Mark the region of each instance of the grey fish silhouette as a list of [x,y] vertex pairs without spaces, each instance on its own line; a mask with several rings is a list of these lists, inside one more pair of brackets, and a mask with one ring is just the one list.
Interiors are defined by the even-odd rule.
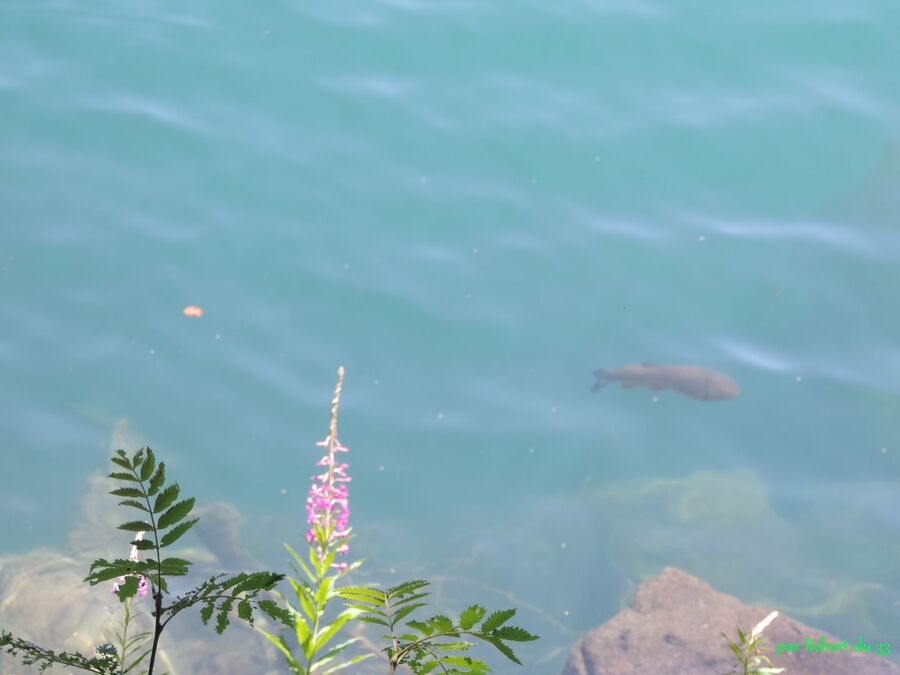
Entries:
[[650,363],[625,365],[608,370],[594,370],[597,380],[591,391],[598,391],[609,382],[618,381],[624,390],[642,386],[655,390],[669,389],[700,400],[709,401],[734,398],[739,395],[740,389],[736,382],[729,376],[721,372],[693,365],[658,365]]

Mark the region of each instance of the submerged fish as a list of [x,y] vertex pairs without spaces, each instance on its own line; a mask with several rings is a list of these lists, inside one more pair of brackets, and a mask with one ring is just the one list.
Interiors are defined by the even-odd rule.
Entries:
[[693,365],[659,365],[648,363],[626,365],[611,369],[594,371],[597,380],[591,391],[597,391],[610,382],[619,381],[622,388],[627,389],[643,386],[655,390],[670,389],[691,397],[706,401],[719,400],[737,397],[741,390],[732,378],[721,372]]

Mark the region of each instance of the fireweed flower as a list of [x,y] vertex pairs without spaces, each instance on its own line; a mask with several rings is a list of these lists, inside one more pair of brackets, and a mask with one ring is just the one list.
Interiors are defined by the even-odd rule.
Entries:
[[[349,521],[349,493],[347,484],[351,479],[347,473],[348,463],[336,461],[337,453],[345,453],[349,450],[339,442],[337,434],[337,415],[345,368],[340,367],[338,371],[338,380],[332,404],[331,419],[328,437],[315,445],[326,449],[325,455],[315,464],[326,469],[323,473],[313,476],[306,503],[308,530],[306,536],[307,541],[315,548],[320,561],[324,560],[331,545],[338,543],[337,552],[345,555],[349,550],[348,544],[339,542],[346,539],[350,532]],[[347,569],[347,563],[337,563],[332,565],[340,571]],[[317,529],[324,534],[320,540]]]
[[[139,597],[143,599],[147,595],[149,588],[149,582],[147,578],[143,576],[139,576],[138,589],[137,593]],[[131,551],[128,559],[134,562],[139,562],[139,555],[137,547],[138,546],[132,545]],[[119,577],[111,589],[113,594],[117,593],[121,584],[125,582],[125,577]],[[144,535],[143,530],[136,535],[135,540],[142,540]]]

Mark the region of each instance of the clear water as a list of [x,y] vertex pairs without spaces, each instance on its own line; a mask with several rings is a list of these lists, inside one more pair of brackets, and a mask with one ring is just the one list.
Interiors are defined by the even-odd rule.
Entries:
[[[348,368],[340,437],[350,448],[355,545],[374,581],[415,575],[456,581],[445,601],[520,606],[520,623],[545,637],[522,650],[530,672],[560,672],[568,644],[618,611],[635,584],[673,563],[748,601],[774,604],[806,622],[848,637],[900,641],[900,415],[900,8],[894,0],[723,3],[579,0],[564,3],[386,0],[350,4],[3,0],[0,4],[0,362],[1,554],[17,553],[63,540],[90,473],[106,468],[111,433],[119,419],[166,458],[186,490],[205,500],[227,499],[241,510],[247,547],[270,566],[286,567],[280,541],[300,541],[305,493],[327,417],[336,367]],[[737,400],[708,404],[667,392],[590,390],[593,369],[641,361],[700,364],[730,373],[743,388]],[[201,320],[181,316],[187,303],[206,309]]]

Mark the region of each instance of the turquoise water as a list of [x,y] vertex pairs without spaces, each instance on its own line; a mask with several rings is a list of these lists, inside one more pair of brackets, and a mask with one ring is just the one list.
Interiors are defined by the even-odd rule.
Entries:
[[[406,575],[452,580],[446,601],[522,606],[520,623],[545,639],[522,650],[531,672],[560,672],[566,646],[617,611],[636,583],[673,563],[748,601],[769,603],[839,635],[900,643],[900,422],[900,40],[900,8],[895,1],[762,3],[730,7],[708,0],[678,3],[575,0],[567,3],[388,0],[359,3],[207,3],[5,0],[0,6],[0,429],[3,466],[0,535],[4,555],[56,544],[66,536],[89,474],[104,468],[115,424],[126,418],[129,437],[156,447],[189,494],[232,502],[243,513],[246,546],[269,565],[285,567],[280,541],[300,541],[305,493],[327,417],[336,367],[348,368],[340,436],[351,449],[353,526],[372,581]],[[612,388],[591,395],[592,369],[642,361],[698,364],[728,372],[743,388],[739,399],[708,404],[670,393]],[[199,320],[181,316],[188,303],[205,308]]]

